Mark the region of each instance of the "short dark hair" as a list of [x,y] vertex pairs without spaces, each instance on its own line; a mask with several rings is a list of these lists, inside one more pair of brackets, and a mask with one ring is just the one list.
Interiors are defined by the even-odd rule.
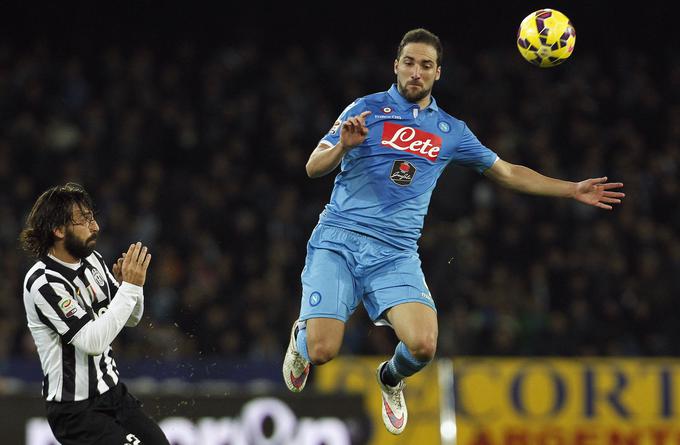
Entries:
[[437,51],[437,61],[436,59],[437,66],[441,66],[443,55],[443,46],[438,36],[431,32],[423,28],[416,28],[418,29],[413,29],[405,33],[398,47],[397,56],[398,61],[405,46],[410,43],[423,43],[432,46]]
[[66,225],[73,221],[73,204],[79,205],[80,209],[93,211],[93,203],[90,196],[81,185],[69,182],[64,185],[55,186],[42,193],[33,206],[27,218],[25,226],[18,237],[23,249],[28,253],[37,258],[45,256],[54,243],[53,229]]

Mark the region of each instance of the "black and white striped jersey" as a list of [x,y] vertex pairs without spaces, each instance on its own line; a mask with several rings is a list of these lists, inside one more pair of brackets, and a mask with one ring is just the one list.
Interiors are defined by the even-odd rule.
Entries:
[[77,264],[67,264],[50,255],[38,261],[27,273],[24,283],[24,301],[28,325],[35,342],[40,359],[44,376],[42,393],[46,400],[63,402],[84,400],[106,392],[118,383],[119,375],[110,344],[124,326],[135,326],[141,318],[143,310],[143,288],[124,281],[119,287],[99,253],[95,252]]

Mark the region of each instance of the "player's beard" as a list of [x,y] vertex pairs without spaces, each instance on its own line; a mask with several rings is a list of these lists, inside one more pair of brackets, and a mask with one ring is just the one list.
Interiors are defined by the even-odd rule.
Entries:
[[91,255],[95,249],[97,234],[93,234],[85,241],[78,239],[72,231],[67,229],[64,240],[64,247],[69,254],[76,258],[83,259]]
[[427,89],[423,87],[417,92],[411,92],[408,88],[408,82],[403,84],[399,84],[399,90],[403,97],[405,97],[408,101],[412,103],[416,103],[428,96],[432,90],[431,88]]

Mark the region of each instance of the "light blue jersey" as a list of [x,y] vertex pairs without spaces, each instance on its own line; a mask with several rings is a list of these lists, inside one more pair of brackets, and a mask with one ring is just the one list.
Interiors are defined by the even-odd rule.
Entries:
[[342,160],[341,169],[336,178],[331,198],[320,217],[320,223],[365,234],[402,249],[416,249],[433,190],[445,167],[451,163],[473,168],[480,173],[492,166],[499,156],[483,145],[464,123],[439,109],[433,97],[429,107],[421,110],[417,104],[407,101],[398,91],[395,84],[389,90],[360,98],[345,109],[331,129],[321,140],[331,145],[339,143],[342,122],[367,110],[371,111],[366,120],[369,133],[364,143],[348,152]]
[[418,105],[408,102],[393,85],[389,91],[360,98],[347,107],[322,141],[334,146],[339,141],[342,122],[351,117],[370,110],[365,122],[370,131],[364,143],[349,151],[342,160],[340,173],[336,177],[331,199],[322,213],[307,246],[307,255],[302,275],[302,294],[300,321],[315,318],[333,318],[346,322],[359,304],[363,304],[370,318],[377,324],[389,323],[386,317],[387,310],[397,305],[415,302],[429,306],[436,311],[435,302],[426,284],[417,250],[417,245],[434,187],[445,167],[450,163],[471,167],[482,173],[498,159],[496,154],[481,144],[463,122],[450,116],[438,108],[434,99],[427,108],[420,110]]

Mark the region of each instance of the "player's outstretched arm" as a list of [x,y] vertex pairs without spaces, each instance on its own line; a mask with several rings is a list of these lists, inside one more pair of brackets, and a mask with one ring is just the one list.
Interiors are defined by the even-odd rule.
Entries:
[[485,176],[506,187],[521,192],[538,195],[572,198],[580,202],[608,210],[612,209],[612,204],[618,204],[626,194],[610,190],[623,187],[623,183],[607,183],[606,177],[588,179],[577,183],[553,178],[545,176],[525,166],[517,165],[498,159],[493,166],[484,172]]

